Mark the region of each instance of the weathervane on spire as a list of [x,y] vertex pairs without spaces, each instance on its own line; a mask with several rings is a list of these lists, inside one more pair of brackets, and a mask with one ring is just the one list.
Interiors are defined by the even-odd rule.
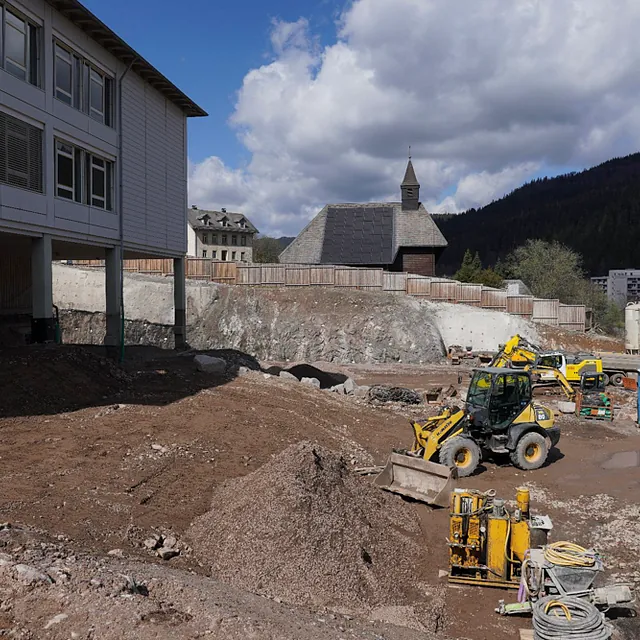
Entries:
[[410,161],[412,159],[411,150],[411,145],[409,145],[408,150],[408,157]]

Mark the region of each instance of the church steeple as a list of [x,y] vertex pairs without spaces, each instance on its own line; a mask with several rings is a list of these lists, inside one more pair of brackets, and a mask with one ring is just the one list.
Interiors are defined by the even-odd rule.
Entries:
[[419,209],[420,203],[420,185],[417,179],[410,155],[403,182],[401,183],[402,203],[402,209],[407,210],[415,210]]

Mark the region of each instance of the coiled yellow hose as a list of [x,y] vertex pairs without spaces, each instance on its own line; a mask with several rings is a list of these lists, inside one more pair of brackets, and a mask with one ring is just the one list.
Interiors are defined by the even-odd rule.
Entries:
[[544,547],[544,556],[546,560],[558,566],[569,567],[593,567],[596,563],[596,558],[593,552],[590,552],[586,549],[574,543],[564,541],[560,541],[551,544]]

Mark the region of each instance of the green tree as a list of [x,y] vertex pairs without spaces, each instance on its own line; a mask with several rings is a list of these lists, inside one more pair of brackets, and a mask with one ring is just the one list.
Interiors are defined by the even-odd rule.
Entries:
[[556,241],[550,242],[534,239],[517,248],[507,257],[507,268],[512,277],[522,280],[530,289],[535,296],[542,298],[559,299],[563,302],[572,304],[581,303],[584,298],[584,275],[582,267],[582,258],[578,253]]
[[454,275],[454,279],[464,283],[474,282],[479,273],[482,269],[482,265],[478,253],[474,256],[469,249],[465,253],[460,267]]
[[253,248],[253,261],[257,263],[279,263],[279,255],[282,249],[278,240],[268,236],[259,236],[254,239]]
[[493,269],[490,267],[482,270],[478,273],[477,277],[474,282],[484,285],[488,287],[498,288],[502,288],[503,284],[503,277]]
[[467,250],[464,255],[462,263],[459,270],[454,274],[454,279],[466,283],[477,283],[492,287],[500,288],[503,283],[503,278],[491,268],[483,269],[481,258],[477,251],[474,256],[470,250]]
[[535,297],[557,299],[566,304],[583,304],[592,309],[595,324],[609,333],[617,333],[624,324],[623,312],[608,300],[605,294],[585,277],[582,267],[582,257],[575,251],[555,241],[551,242],[536,239],[529,240],[523,245],[517,248],[507,257],[506,268],[511,276],[522,280],[530,289]]

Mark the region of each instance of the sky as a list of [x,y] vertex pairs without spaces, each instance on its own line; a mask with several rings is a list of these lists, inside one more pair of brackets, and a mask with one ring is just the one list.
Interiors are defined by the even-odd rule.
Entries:
[[182,12],[165,0],[83,0],[91,10],[211,115],[189,121],[189,203],[202,207],[244,212],[265,235],[296,235],[325,203],[397,200],[410,146],[423,202],[431,212],[459,212],[491,202],[532,178],[578,170],[640,149],[640,84],[636,78],[640,60],[640,4],[635,0],[616,0],[614,12],[603,0],[363,0],[238,0],[234,3],[190,0]]

